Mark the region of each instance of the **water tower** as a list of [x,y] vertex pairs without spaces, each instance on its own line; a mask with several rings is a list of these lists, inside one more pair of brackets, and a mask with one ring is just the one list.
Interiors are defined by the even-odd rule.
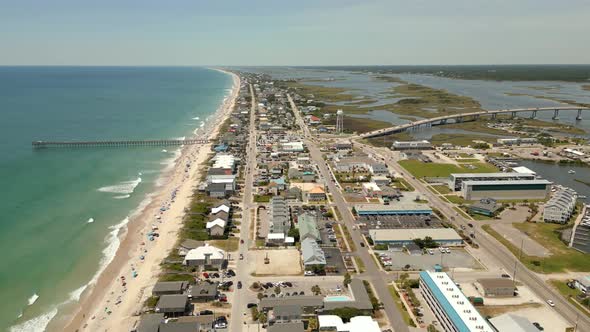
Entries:
[[336,133],[342,133],[343,131],[343,110],[339,109],[336,114],[337,114],[336,125]]

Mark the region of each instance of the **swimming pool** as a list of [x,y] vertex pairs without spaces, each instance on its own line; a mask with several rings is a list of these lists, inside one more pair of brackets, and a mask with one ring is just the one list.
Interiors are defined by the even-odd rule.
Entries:
[[346,296],[327,296],[324,298],[324,302],[339,302],[352,301],[352,299],[350,297]]

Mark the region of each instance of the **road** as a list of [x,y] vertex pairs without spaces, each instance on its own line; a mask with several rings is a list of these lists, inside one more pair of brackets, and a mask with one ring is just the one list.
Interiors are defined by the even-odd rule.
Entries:
[[[244,194],[243,198],[242,219],[240,230],[240,241],[245,243],[240,243],[238,253],[247,259],[247,251],[250,246],[251,240],[249,236],[250,232],[251,214],[256,205],[253,202],[253,170],[256,164],[256,129],[255,125],[256,107],[256,100],[253,87],[250,83],[251,103],[249,133],[249,140],[246,153],[247,159],[244,169],[245,173]],[[236,281],[234,287],[231,315],[229,321],[229,329],[233,332],[240,332],[243,328],[243,316],[242,312],[246,310],[246,303],[243,303],[247,296],[246,292],[248,288],[247,281],[248,277],[247,260],[240,260],[238,256],[235,272],[236,272]],[[242,282],[244,287],[241,289],[236,288],[238,280]]]
[[348,204],[335,184],[324,160],[321,152],[313,140],[308,128],[305,124],[297,107],[293,101],[289,94],[288,98],[296,118],[304,133],[305,143],[309,151],[311,159],[316,163],[321,174],[326,181],[334,203],[340,211],[344,223],[348,228],[351,234],[353,240],[357,245],[358,249],[354,254],[362,260],[367,271],[363,274],[363,279],[370,280],[380,300],[383,304],[384,310],[391,325],[395,332],[407,332],[409,329],[389,292],[384,274],[376,265],[367,248],[358,245],[364,241],[359,231],[354,229],[354,218],[351,213]]
[[384,157],[384,161],[397,172],[404,175],[405,179],[428,200],[430,205],[436,208],[440,211],[450,220],[454,219],[453,223],[458,226],[465,225],[471,222],[474,226],[476,233],[476,242],[479,244],[480,248],[488,253],[496,259],[506,271],[513,271],[516,263],[517,271],[514,277],[526,285],[541,299],[551,299],[556,303],[554,310],[574,326],[577,322],[578,331],[590,331],[590,319],[586,315],[582,313],[556,291],[551,288],[539,277],[533,272],[528,269],[504,246],[482,229],[478,224],[466,219],[455,211],[437,196],[427,189],[422,182],[408,175],[408,172],[397,163],[391,156],[390,152],[385,153],[377,151],[374,147],[359,142],[355,142],[360,146],[368,153]]

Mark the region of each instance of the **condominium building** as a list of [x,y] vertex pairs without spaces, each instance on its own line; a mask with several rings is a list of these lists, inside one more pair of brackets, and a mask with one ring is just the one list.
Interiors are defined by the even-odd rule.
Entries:
[[545,204],[544,209],[543,218],[545,222],[558,223],[563,224],[567,223],[574,212],[577,198],[577,194],[575,190],[566,187],[562,187],[555,192],[549,201]]
[[421,271],[420,274],[420,289],[427,304],[436,317],[440,324],[440,328],[445,332],[494,332],[494,330],[487,321],[473,306],[451,278],[444,272]]
[[515,172],[505,173],[499,172],[501,173],[454,173],[450,175],[449,180],[449,186],[451,190],[457,191],[461,190],[462,186],[462,182],[467,181],[499,181],[522,180],[535,180],[535,174],[531,174]]

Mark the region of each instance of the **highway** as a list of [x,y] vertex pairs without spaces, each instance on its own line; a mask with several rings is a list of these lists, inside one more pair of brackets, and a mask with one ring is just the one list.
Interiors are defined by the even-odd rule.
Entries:
[[[525,284],[540,298],[546,300],[550,299],[555,302],[554,310],[574,326],[577,321],[577,331],[590,331],[590,319],[583,313],[579,312],[577,308],[565,299],[561,294],[550,287],[540,278],[533,272],[528,269],[503,245],[482,229],[481,229],[477,223],[473,223],[476,230],[476,241],[482,250],[486,251],[498,261],[506,271],[513,271],[516,262],[517,270],[516,279]],[[428,200],[430,205],[441,211],[451,222],[454,216],[454,224],[460,226],[472,222],[459,215],[452,208],[426,188],[422,182],[408,175],[408,172],[402,167],[391,157],[391,153],[384,154],[376,151],[374,147],[355,141],[356,145],[363,147],[365,152],[384,157],[385,162],[396,171],[404,176],[407,181]]]
[[[240,242],[238,253],[247,259],[247,252],[251,242],[249,235],[250,231],[251,215],[255,208],[253,201],[253,170],[256,164],[256,129],[255,125],[256,107],[256,100],[253,87],[250,83],[251,103],[249,133],[249,140],[246,153],[247,159],[244,169],[245,173],[244,194],[243,199],[242,220],[240,230]],[[238,255],[235,271],[236,275],[232,305],[229,328],[233,332],[241,332],[243,329],[243,317],[242,312],[246,310],[246,303],[244,303],[248,289],[248,281],[249,277],[247,268],[248,264],[247,260],[240,260]],[[237,281],[243,282],[243,289],[237,289]]]
[[364,133],[358,136],[362,138],[367,138],[381,136],[404,131],[413,127],[418,127],[422,125],[427,125],[439,122],[443,123],[448,120],[462,118],[485,116],[494,116],[498,114],[509,114],[525,112],[550,111],[556,112],[562,110],[564,111],[569,110],[576,110],[579,112],[577,118],[581,118],[581,110],[588,110],[588,108],[579,106],[565,106],[563,107],[554,107],[532,108],[525,108],[501,110],[496,110],[462,113],[436,117],[432,118],[418,120],[413,122]]
[[334,203],[340,211],[344,223],[349,229],[352,239],[355,243],[358,249],[354,254],[362,260],[367,271],[363,275],[363,279],[367,279],[371,282],[376,293],[383,305],[384,311],[391,325],[395,332],[408,332],[409,330],[401,314],[398,310],[394,301],[390,294],[384,273],[377,267],[375,262],[368,251],[367,247],[361,247],[359,243],[364,242],[359,231],[353,227],[355,223],[349,207],[340,191],[332,180],[331,174],[323,158],[321,152],[313,140],[308,128],[305,124],[297,107],[289,94],[288,99],[295,115],[296,119],[304,133],[305,143],[310,153],[310,156],[317,165],[320,172],[327,184],[329,191],[332,195]]

